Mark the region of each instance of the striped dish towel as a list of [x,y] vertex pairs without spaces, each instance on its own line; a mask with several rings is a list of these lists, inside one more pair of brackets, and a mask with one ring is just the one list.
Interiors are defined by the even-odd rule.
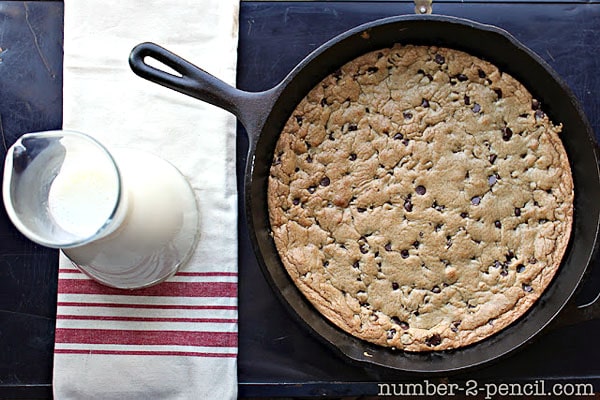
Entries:
[[63,127],[92,135],[110,148],[123,146],[150,151],[173,163],[190,181],[198,198],[201,230],[198,246],[190,261],[176,275],[153,287],[131,291],[108,288],[89,279],[61,255],[58,288],[53,384],[55,399],[233,399],[237,397],[237,199],[235,173],[235,118],[224,111],[146,81],[134,75],[128,65],[129,52],[138,43],[151,41],[164,46],[231,84],[235,84],[239,0],[175,0],[168,2],[156,0],[65,0]]
[[77,269],[68,267],[60,270],[55,354],[174,355],[208,357],[236,357],[237,289],[237,274],[230,272],[180,272],[164,284],[128,293],[118,289],[107,288],[93,281]]

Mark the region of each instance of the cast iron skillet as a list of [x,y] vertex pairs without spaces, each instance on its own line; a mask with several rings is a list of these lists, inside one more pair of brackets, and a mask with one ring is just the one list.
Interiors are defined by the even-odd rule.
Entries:
[[[348,31],[327,42],[307,57],[277,86],[265,92],[251,93],[233,88],[179,57],[152,43],[139,44],[131,53],[130,65],[136,75],[230,111],[241,121],[249,134],[249,151],[245,177],[245,206],[250,234],[256,255],[268,281],[284,303],[320,338],[352,359],[401,370],[417,372],[447,372],[475,366],[499,358],[525,343],[546,326],[568,301],[578,285],[595,249],[600,216],[600,181],[592,131],[582,111],[570,90],[544,61],[502,29],[470,21],[446,16],[411,15],[387,18],[362,25]],[[284,123],[303,96],[324,77],[352,59],[369,51],[391,46],[395,43],[439,45],[460,49],[490,61],[522,82],[543,105],[543,109],[552,119],[563,123],[562,137],[571,163],[575,185],[575,215],[571,241],[556,277],[535,305],[520,319],[494,336],[467,347],[450,351],[418,353],[411,353],[384,348],[356,339],[326,321],[307,301],[291,281],[281,263],[271,237],[266,198],[269,171],[273,158],[274,147]],[[145,57],[153,58],[176,71],[180,76],[164,72],[145,63]]]

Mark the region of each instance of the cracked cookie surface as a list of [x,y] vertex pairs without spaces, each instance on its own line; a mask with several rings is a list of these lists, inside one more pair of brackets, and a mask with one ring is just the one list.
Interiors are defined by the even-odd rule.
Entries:
[[526,312],[546,288],[559,267],[569,240],[573,215],[573,184],[568,158],[558,135],[562,127],[553,125],[540,104],[521,83],[486,61],[453,49],[423,46],[400,45],[372,52],[351,61],[318,83],[296,107],[286,124],[276,145],[268,188],[268,206],[273,237],[283,264],[297,287],[324,316],[344,331],[370,342],[409,351],[426,351],[456,348],[477,342],[503,329]]

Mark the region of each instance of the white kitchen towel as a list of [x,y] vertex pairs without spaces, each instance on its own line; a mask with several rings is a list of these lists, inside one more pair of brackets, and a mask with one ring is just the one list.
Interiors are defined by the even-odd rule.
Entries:
[[235,118],[226,112],[135,76],[128,66],[128,54],[137,43],[151,41],[165,47],[232,85],[235,81],[237,53],[239,0],[66,0],[64,6],[64,99],[63,128],[90,134],[109,147],[129,147],[150,151],[173,163],[190,181],[196,192],[200,209],[201,235],[198,247],[191,259],[177,274],[165,282],[150,288],[134,291],[122,291],[97,284],[75,269],[64,256],[60,260],[53,381],[55,399],[231,399],[237,396],[236,356],[237,350],[237,203],[235,172]]

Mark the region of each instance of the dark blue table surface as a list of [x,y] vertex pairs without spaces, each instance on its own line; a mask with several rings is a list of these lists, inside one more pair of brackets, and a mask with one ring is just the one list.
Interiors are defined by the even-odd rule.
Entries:
[[[351,363],[307,333],[281,306],[263,277],[252,252],[244,220],[239,221],[239,348],[238,369],[240,397],[274,396],[377,395],[377,382],[423,382],[424,377]],[[0,398],[51,398],[52,354],[56,303],[57,253],[26,241],[8,222],[4,209],[0,206]],[[2,161],[7,147],[24,132],[60,128],[62,111],[62,39],[63,3],[58,1],[0,1],[0,155]],[[600,3],[587,1],[510,3],[497,1],[491,3],[434,1],[434,13],[468,18],[504,28],[546,60],[570,86],[582,104],[598,139],[600,135],[600,56]],[[392,15],[412,13],[412,2],[384,2],[334,1],[328,2],[241,2],[238,87],[252,91],[266,90],[276,84],[307,54],[335,35],[361,23]],[[524,348],[496,363],[448,378],[452,383],[474,379],[481,383],[543,380],[591,383],[600,391],[600,322],[599,318],[543,332]],[[591,274],[582,288],[581,296],[588,298],[595,296],[597,274]],[[243,167],[247,142],[241,127],[238,139],[239,172]]]

